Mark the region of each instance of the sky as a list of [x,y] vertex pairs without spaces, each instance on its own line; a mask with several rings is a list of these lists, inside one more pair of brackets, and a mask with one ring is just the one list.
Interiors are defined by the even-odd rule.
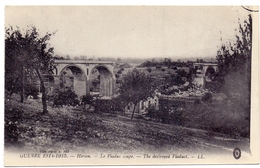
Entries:
[[247,19],[248,12],[240,6],[211,7],[159,6],[61,6],[7,6],[5,9],[5,27],[13,26],[25,30],[30,26],[35,26],[43,36],[46,32],[56,32],[50,41],[51,46],[54,47],[55,54],[63,56],[69,55],[71,57],[84,55],[90,58],[94,57],[137,58],[170,57],[170,58],[189,57],[197,58],[210,57],[215,57],[219,46],[223,43],[234,40],[237,32],[235,30],[238,26],[238,17],[242,20]]

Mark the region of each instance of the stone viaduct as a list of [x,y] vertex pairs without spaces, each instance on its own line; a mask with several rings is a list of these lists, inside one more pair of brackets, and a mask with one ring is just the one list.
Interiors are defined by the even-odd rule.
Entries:
[[[114,95],[115,85],[114,64],[112,61],[98,61],[78,60],[55,60],[54,64],[55,68],[54,73],[54,83],[63,82],[66,84],[70,83],[71,89],[79,96],[90,94],[91,90],[90,91],[90,86],[93,79],[93,73],[96,71],[100,72],[99,73],[100,82],[99,91],[99,96],[104,97],[110,98]],[[70,80],[63,81],[61,80],[65,77]]]
[[194,62],[193,67],[196,69],[201,71],[201,74],[197,74],[198,77],[197,82],[199,84],[203,86],[204,88],[205,84],[205,83],[207,79],[206,80],[207,76],[207,75],[209,68],[213,68],[214,69],[214,73],[217,73],[218,71],[218,64],[216,63],[195,63]]

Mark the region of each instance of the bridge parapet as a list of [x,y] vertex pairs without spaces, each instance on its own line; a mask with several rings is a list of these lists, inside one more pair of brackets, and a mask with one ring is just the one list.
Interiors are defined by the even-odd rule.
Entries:
[[99,61],[83,60],[55,60],[54,63],[57,64],[110,64],[114,65],[115,64],[114,61]]

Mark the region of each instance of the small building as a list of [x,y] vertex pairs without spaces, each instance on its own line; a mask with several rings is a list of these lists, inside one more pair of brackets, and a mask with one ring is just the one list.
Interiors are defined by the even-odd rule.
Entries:
[[[157,109],[159,109],[159,97],[157,96],[153,96],[155,97],[150,97],[146,100],[145,101],[141,101],[136,105],[135,109],[135,113],[140,114],[142,114],[146,112],[148,108],[152,106],[156,108]],[[132,113],[134,108],[134,104],[133,103],[129,103],[125,108],[125,113]]]

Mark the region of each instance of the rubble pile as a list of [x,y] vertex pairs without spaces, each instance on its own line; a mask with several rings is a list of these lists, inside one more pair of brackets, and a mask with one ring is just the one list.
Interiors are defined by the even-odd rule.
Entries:
[[190,87],[186,90],[182,90],[183,87],[187,87],[189,86],[185,83],[184,85],[177,87],[179,86],[173,86],[167,89],[177,90],[172,94],[167,96],[174,97],[183,97],[181,98],[188,97],[200,97],[204,95],[206,94],[204,93],[210,93],[208,92],[212,93],[207,89],[205,89],[201,86],[199,86],[193,83],[192,86],[193,87]]

